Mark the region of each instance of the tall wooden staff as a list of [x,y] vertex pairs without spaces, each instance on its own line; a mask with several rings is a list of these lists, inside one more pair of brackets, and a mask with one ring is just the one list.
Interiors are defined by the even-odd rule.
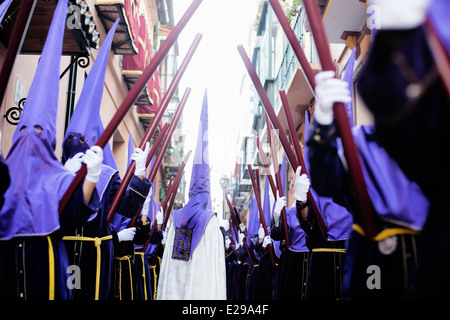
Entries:
[[[104,148],[107,143],[128,111],[138,98],[141,92],[147,83],[176,40],[180,33],[203,0],[194,0],[180,20],[170,33],[152,59],[149,64],[144,70],[142,74],[131,89],[96,143],[97,146]],[[87,168],[84,163],[77,173],[68,189],[60,201],[59,206],[59,215],[63,212],[76,189],[80,186],[87,173]]]
[[277,17],[280,24],[300,64],[307,80],[310,86],[311,91],[314,92],[315,82],[315,74],[310,65],[308,61],[290,24],[281,6],[277,0],[269,0],[269,4],[270,3],[274,12]]
[[[162,226],[162,230],[164,230],[171,212],[171,208],[173,204],[173,200],[171,200],[169,206],[168,203],[169,199],[174,199],[183,175],[185,166],[192,152],[193,151],[189,150],[184,159],[171,186],[168,190],[166,198],[165,198],[162,206],[164,214],[164,218]],[[156,221],[154,221],[149,237],[146,242],[144,246],[144,252],[145,252],[149,244],[157,225]]]
[[238,253],[233,244],[233,242],[236,243],[236,242],[232,234],[232,231],[231,231],[233,223],[234,222],[230,221],[230,226],[228,230],[230,241],[230,246],[232,250],[236,256],[236,259],[241,261],[242,263],[243,261],[243,260]]
[[[260,190],[258,190],[256,179],[253,173],[252,168],[250,164],[248,164],[248,168],[251,178],[254,194],[255,192],[255,198],[257,202],[258,210],[259,212],[260,222],[262,225],[264,230],[265,236],[269,235],[267,227],[265,220],[263,211],[261,203],[261,199]],[[268,244],[269,250],[269,252],[271,260],[272,266],[275,266],[275,261],[273,249],[272,244]],[[259,171],[260,170],[256,169],[257,175],[256,173],[257,179],[259,179]]]
[[176,198],[175,197],[183,175],[186,164],[193,150],[189,150],[184,159],[176,176],[171,190],[169,190],[168,195],[170,197],[166,197],[163,203],[163,209],[166,216],[165,215],[163,226],[165,227],[170,214],[173,203],[172,199]]
[[[167,148],[171,139],[173,133],[178,122],[187,100],[189,96],[191,90],[190,88],[186,88],[185,92],[175,113],[164,140],[163,141],[156,158],[153,166],[149,174],[148,179],[152,184],[161,164]],[[135,225],[140,212],[140,210],[131,220],[128,225],[129,228]]]
[[[144,149],[147,142],[153,135],[180,81],[202,37],[202,34],[197,34],[180,67],[177,71],[166,92],[157,111],[157,112],[140,143],[139,148]],[[108,211],[108,224],[110,223],[127,188],[133,176],[135,168],[135,161],[132,160],[113,199]]]
[[[169,195],[171,194],[174,182],[175,179],[172,177],[170,177],[169,182],[167,189],[167,193],[165,194]],[[162,206],[160,207],[164,210],[162,211],[165,212],[167,204],[167,201],[164,201]]]
[[[160,149],[161,145],[166,133],[169,129],[170,125],[169,123],[165,123],[160,132],[151,149],[147,158],[147,165],[151,160],[158,149],[162,150]],[[134,226],[136,222],[137,218],[135,215],[130,221],[128,225],[128,227]],[[141,208],[138,212],[137,216],[138,216],[142,208],[141,206]]]
[[[273,166],[275,171],[275,179],[278,191],[278,198],[284,197],[278,162],[277,155],[274,141],[272,139],[272,133],[271,135],[272,127],[266,112],[267,123],[267,127],[269,142],[271,149]],[[289,234],[285,208],[282,208],[281,215],[284,227],[285,238],[285,242],[286,248],[290,248],[290,238]]]
[[[170,208],[169,204],[169,200],[175,195],[178,189],[182,176],[183,175],[185,166],[192,152],[193,151],[189,150],[184,159],[181,165],[173,182],[172,187],[173,188],[168,189],[167,195],[164,200],[162,205],[163,211],[165,215],[163,223],[163,229],[164,229],[167,223],[170,214],[168,211],[169,207]],[[156,227],[156,223],[152,226],[151,235],[153,234]]]
[[2,68],[0,72],[0,103],[2,102],[10,76],[17,54],[20,50],[25,39],[27,32],[28,27],[32,17],[37,0],[30,0],[26,1],[22,1],[20,10],[17,16],[9,41],[7,51],[4,57],[3,62]]
[[[346,114],[344,104],[338,103],[333,106],[334,115],[336,124],[343,144],[345,155],[349,168],[350,177],[352,181],[359,212],[354,213],[361,215],[362,226],[368,236],[371,237],[375,236],[377,232],[376,228],[375,215],[372,203],[368,195],[366,186],[359,161],[358,155]],[[304,5],[323,70],[334,70],[329,47],[323,27],[317,5],[314,1],[304,0]],[[269,0],[273,10],[278,19],[293,50],[304,72],[313,93],[315,86],[314,73],[302,50],[300,45],[278,1],[279,0]]]
[[257,146],[261,159],[265,173],[268,178],[269,184],[271,188],[273,194],[276,200],[278,198],[278,194],[276,191],[276,187],[271,174],[268,163],[269,163],[264,152],[260,143],[259,136],[255,138]]
[[[346,160],[348,164],[349,172],[359,210],[359,214],[364,231],[369,238],[373,238],[377,233],[375,214],[373,205],[367,191],[367,187],[365,182],[360,163],[358,153],[351,130],[344,103],[335,103],[333,107],[334,118],[342,143]],[[328,43],[321,19],[317,4],[314,0],[303,0],[304,5],[319,57],[322,66],[322,70],[326,71],[330,70],[335,71]]]
[[[306,168],[299,140],[297,136],[289,106],[286,94],[284,90],[280,90],[280,95],[285,115],[288,125],[290,136],[293,143],[296,154],[302,168],[302,173],[308,174]],[[324,239],[327,239],[327,229],[324,222],[313,196],[309,190],[307,195],[308,199],[308,202],[315,214],[319,227]],[[321,219],[317,219],[318,216]]]
[[[269,99],[263,87],[251,61],[248,57],[242,45],[238,45],[238,50],[241,56],[245,66],[253,83],[255,88],[259,95],[263,106],[274,128],[279,131],[278,137],[281,143],[292,168],[297,168],[299,164],[298,160],[289,143],[285,135],[282,127],[276,115]],[[314,211],[315,216],[318,222],[322,219],[318,211]],[[313,201],[312,195],[309,190],[307,196],[309,203]],[[306,173],[303,165],[302,167],[302,173]],[[322,234],[326,240],[327,239],[326,234]]]
[[[239,227],[240,223],[240,219],[238,217],[238,213],[236,209],[231,203],[226,194],[224,194],[225,199],[226,198],[228,206],[229,207],[231,216],[234,223],[233,223],[236,229],[236,232],[238,236],[240,231]],[[252,267],[254,267],[254,263],[249,249],[245,238],[244,237],[243,244],[248,256]]]

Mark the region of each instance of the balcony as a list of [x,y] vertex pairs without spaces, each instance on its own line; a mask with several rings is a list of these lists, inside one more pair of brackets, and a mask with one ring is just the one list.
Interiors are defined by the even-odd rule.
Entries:
[[[76,5],[74,1],[70,1],[66,26],[64,32],[63,55],[85,56],[89,56],[92,48],[97,49],[100,40],[100,36],[93,21],[93,15],[88,6]],[[56,6],[56,1],[37,1],[32,17],[28,26],[25,38],[21,47],[20,54],[41,54],[43,48]],[[21,7],[23,0],[13,0],[4,16],[3,20],[0,24],[0,42],[7,48],[13,28],[16,22],[18,13]]]
[[[288,44],[286,48],[275,80],[273,84],[273,106],[278,117],[282,127],[286,132],[288,128],[281,102],[279,90],[285,90],[289,106],[293,119],[294,125],[298,130],[303,121],[305,109],[307,110],[313,99],[313,93],[305,76],[292,47]],[[297,17],[293,30],[313,71],[317,73],[320,69],[320,66],[314,42],[310,33],[305,30],[305,22],[306,16],[302,9]]]
[[117,27],[112,45],[112,49],[115,54],[126,55],[134,55],[138,53],[138,49],[134,42],[134,38],[137,38],[138,27],[137,26],[136,10],[138,10],[133,1],[117,0],[118,1],[106,0],[95,0],[95,6],[96,10],[106,32],[110,30],[116,19],[119,18],[120,20],[118,27]]

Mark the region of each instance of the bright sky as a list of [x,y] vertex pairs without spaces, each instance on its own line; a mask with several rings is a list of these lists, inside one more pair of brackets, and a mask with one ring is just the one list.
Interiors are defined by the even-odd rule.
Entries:
[[[250,132],[253,116],[251,112],[252,105],[247,96],[240,93],[243,77],[248,75],[236,48],[240,43],[245,47],[249,55],[250,32],[257,15],[258,0],[229,0],[225,1],[211,0],[204,0],[181,33],[178,39],[179,49],[178,61],[180,65],[196,34],[201,33],[203,37],[180,83],[180,98],[188,86],[192,90],[183,112],[183,130],[186,134],[185,152],[191,148],[194,153],[199,123],[200,112],[205,88],[208,93],[209,119],[209,153],[210,161],[212,198],[222,199],[222,195],[219,180],[222,175],[228,176],[234,172],[237,151],[239,150],[238,139],[240,133],[245,134]],[[173,0],[176,22],[182,16],[191,2],[190,0]],[[185,169],[185,176],[189,186],[192,162],[192,155]]]

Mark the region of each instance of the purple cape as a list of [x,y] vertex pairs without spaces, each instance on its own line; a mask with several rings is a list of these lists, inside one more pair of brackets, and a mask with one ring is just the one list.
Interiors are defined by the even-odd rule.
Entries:
[[286,208],[286,217],[289,228],[288,229],[289,234],[291,243],[289,250],[296,252],[300,252],[309,251],[306,245],[306,234],[301,227],[298,219],[296,213],[296,207]]
[[265,222],[267,226],[270,226],[271,218],[270,203],[269,184],[267,176],[266,177],[265,182],[264,193],[263,210]]
[[398,165],[374,139],[374,126],[361,126],[353,128],[353,133],[360,156],[363,172],[367,186],[368,192],[377,214],[384,219],[415,230],[421,230],[427,218],[429,208],[430,204],[418,185],[407,178]]

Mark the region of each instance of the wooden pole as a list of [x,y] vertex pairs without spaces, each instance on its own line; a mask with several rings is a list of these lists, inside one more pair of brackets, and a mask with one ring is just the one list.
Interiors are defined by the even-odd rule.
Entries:
[[[286,94],[284,90],[280,90],[280,95],[285,116],[288,124],[290,136],[293,143],[296,154],[300,164],[302,166],[301,170],[301,174],[305,174],[308,175],[301,148],[300,144],[295,128],[289,106]],[[327,231],[322,215],[321,215],[314,198],[309,190],[307,196],[308,202],[312,209],[315,215],[320,230],[322,235],[325,240],[328,238]]]
[[[275,172],[275,179],[277,187],[278,193],[278,197],[280,198],[284,196],[280,174],[276,150],[274,141],[272,139],[272,133],[271,135],[272,128],[270,124],[270,120],[268,118],[266,112],[267,124],[267,128],[269,140],[272,156],[272,161]],[[286,248],[290,248],[290,239],[285,208],[283,208],[281,212],[281,216],[282,218],[285,236],[285,242]]]
[[[149,174],[148,179],[152,184],[154,181],[154,179],[164,156],[167,148],[171,139],[173,133],[183,110],[191,90],[190,88],[186,88],[185,93],[176,111],[173,119],[169,127],[165,138],[163,141],[159,150],[153,166]],[[131,227],[135,225],[140,212],[140,210],[128,224],[128,227]],[[108,218],[111,214],[112,219],[114,212],[108,212]]]
[[[362,171],[358,153],[351,130],[344,103],[335,103],[333,107],[334,118],[342,143],[345,157],[347,162],[355,196],[359,211],[358,214],[361,220],[363,229],[368,237],[372,238],[378,233],[376,225],[375,212],[370,198],[368,194],[366,185]],[[303,2],[316,46],[319,58],[323,71],[335,71],[328,43],[316,1],[314,0],[303,0]]]
[[[261,203],[261,196],[259,191],[257,187],[256,179],[253,173],[252,168],[250,164],[248,164],[248,168],[250,175],[252,183],[254,194],[255,192],[255,198],[257,202],[258,210],[259,212],[260,222],[262,225],[266,236],[268,236],[269,235],[266,223],[265,222],[263,211]],[[275,261],[273,249],[272,244],[268,244],[269,250],[269,252],[271,260],[272,266],[275,266]],[[259,178],[259,170],[257,169],[256,168],[258,180]]]
[[[175,178],[174,181],[172,189],[170,190],[170,194],[168,191],[168,196],[164,199],[163,206],[162,205],[165,215],[163,225],[163,227],[165,227],[167,223],[170,214],[167,213],[168,205],[169,201],[173,194],[176,194],[176,192],[181,181],[182,176],[184,172],[184,169],[189,158],[193,150],[189,150],[185,157]],[[154,228],[152,228],[152,233],[154,232]]]
[[[152,148],[149,153],[148,159],[151,159],[156,152],[160,146],[165,134],[169,127],[169,123],[166,123],[163,127],[160,132],[160,134],[153,145]],[[128,227],[130,227],[135,226],[137,219],[137,215],[131,219],[128,225]],[[111,221],[113,215],[108,215],[108,226]],[[142,208],[143,207],[138,211],[140,212]]]
[[[152,59],[149,64],[144,70],[143,73],[129,92],[111,120],[98,140],[96,145],[104,148],[110,138],[131,107],[135,103],[143,89],[180,34],[183,29],[203,0],[194,0],[176,25],[172,30]],[[59,215],[63,212],[76,189],[83,181],[87,173],[87,169],[84,163],[81,168],[77,173],[67,190],[59,202]]]
[[11,72],[15,62],[16,57],[19,52],[26,37],[28,27],[32,17],[37,0],[28,0],[26,1],[22,1],[20,10],[17,16],[9,41],[7,50],[3,60],[2,68],[0,72],[0,105],[3,100],[4,96],[9,80]]
[[276,115],[269,99],[263,87],[257,74],[251,61],[248,57],[242,45],[239,45],[237,48],[240,55],[251,79],[257,92],[258,92],[260,98],[263,106],[274,128],[278,130],[278,136],[281,143],[288,159],[290,163],[293,168],[297,168],[299,164],[297,159],[284,133],[281,125]]
[[[234,222],[234,223],[236,230],[238,236],[240,231],[239,227],[240,223],[240,218],[238,221],[238,214],[236,208],[233,206],[225,193],[224,196],[226,198],[230,211],[230,213]],[[254,267],[254,263],[252,257],[250,253],[250,251],[246,242],[246,236],[243,241],[243,244],[248,256],[252,267]]]
[[307,80],[310,86],[312,92],[314,92],[315,82],[315,74],[310,65],[304,53],[294,32],[291,27],[289,22],[278,0],[269,0],[269,2],[289,42],[301,66]]
[[[139,148],[144,149],[147,142],[153,135],[178,85],[202,37],[202,34],[197,34],[180,67],[177,71],[167,90],[153,119],[140,143]],[[112,201],[108,213],[108,225],[111,220],[134,174],[135,168],[135,161],[132,160]]]
[[[172,188],[168,192],[162,206],[164,213],[164,220],[162,226],[162,230],[164,230],[166,226],[169,217],[171,213],[171,208],[167,204],[170,198],[174,198],[179,186],[184,170],[186,164],[192,152],[193,151],[189,150],[184,159],[174,180],[173,179]],[[149,238],[147,240],[144,246],[144,252],[145,252],[149,244],[157,225],[156,219],[152,227]],[[173,201],[170,202],[173,204]]]
[[[268,97],[253,66],[244,49],[242,45],[238,46],[238,50],[246,67],[250,77],[260,97],[263,106],[271,122],[273,127],[278,130],[278,136],[281,143],[292,168],[296,169],[299,165],[299,161],[296,156],[291,147],[285,135],[279,120],[276,115]],[[307,195],[308,201],[313,200],[310,190]],[[321,218],[317,210],[314,212],[319,222]],[[302,166],[302,170],[305,170],[304,166]]]
[[168,134],[169,135],[168,140],[167,138],[164,142],[163,148],[164,146],[163,152],[159,152],[156,159],[155,160],[155,164],[150,172],[148,179],[151,181],[153,181],[156,175],[163,158],[165,154],[165,150],[166,150],[170,141],[170,138],[172,135],[178,122],[184,107],[191,91],[190,87],[186,88],[185,92],[180,102],[180,104],[177,110],[174,115],[174,117],[171,123]]

